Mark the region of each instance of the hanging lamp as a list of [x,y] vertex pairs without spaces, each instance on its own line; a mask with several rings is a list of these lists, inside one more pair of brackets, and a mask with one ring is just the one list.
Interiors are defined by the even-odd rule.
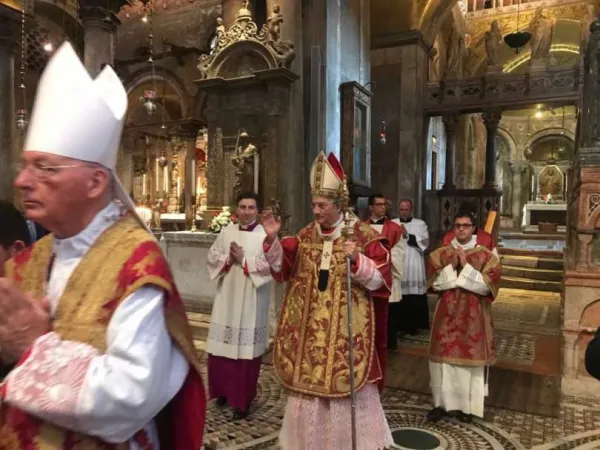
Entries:
[[519,0],[518,6],[517,17],[517,22],[516,31],[505,36],[504,39],[505,42],[510,48],[514,49],[516,54],[519,54],[521,48],[527,44],[531,39],[532,36],[530,32],[526,31],[519,31],[520,5],[522,1]]

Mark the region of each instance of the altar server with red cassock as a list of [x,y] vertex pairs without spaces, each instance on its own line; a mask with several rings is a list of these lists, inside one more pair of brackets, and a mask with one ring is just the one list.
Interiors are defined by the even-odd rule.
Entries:
[[455,236],[449,245],[444,246],[431,253],[428,260],[428,282],[431,290],[441,294],[432,323],[429,352],[430,378],[434,407],[428,414],[428,420],[437,421],[447,414],[469,423],[473,416],[483,418],[484,399],[487,394],[487,375],[490,367],[496,360],[491,305],[498,292],[501,273],[501,265],[498,257],[485,246],[477,244],[477,238],[474,234],[474,221],[470,213],[458,213],[454,219]]
[[49,62],[40,81],[21,160],[22,165],[14,185],[21,190],[26,216],[51,232],[7,263],[7,278],[0,278],[0,343],[2,364],[17,364],[0,386],[0,447],[4,449],[66,450],[71,449],[148,449],[181,450],[200,449],[202,442],[206,400],[200,374],[201,366],[192,341],[191,329],[167,262],[157,242],[135,214],[135,206],[114,173],[127,104],[127,92],[109,65],[93,81],[70,44],[64,43]]
[[347,192],[343,170],[334,155],[320,153],[313,164],[311,172],[312,207],[315,220],[295,235],[280,240],[276,237],[280,227],[280,220],[268,214],[262,222],[267,236],[265,247],[276,281],[289,281],[276,333],[273,363],[278,378],[289,392],[280,438],[282,450],[348,450],[351,446],[351,419],[349,369],[349,338],[347,331],[346,256],[351,259],[354,356],[357,405],[358,450],[388,449],[394,444],[380,400],[377,383],[383,376],[375,345],[375,300],[390,296],[392,279],[390,253],[382,243],[383,238],[363,222],[354,217],[350,224],[353,234],[351,240],[343,236],[345,224],[343,211],[344,197]]
[[[406,243],[402,236],[407,232],[402,226],[389,219],[386,214],[387,202],[384,196],[380,194],[374,194],[369,197],[370,217],[368,221],[369,225],[383,237],[390,251],[392,263],[392,273],[393,277],[391,295],[387,298],[379,298],[374,302],[376,315],[376,346],[384,377],[387,366],[387,351],[397,349],[397,341],[399,320],[398,313],[398,307],[402,298],[401,282],[403,271]],[[384,378],[379,385],[381,391],[384,386]]]

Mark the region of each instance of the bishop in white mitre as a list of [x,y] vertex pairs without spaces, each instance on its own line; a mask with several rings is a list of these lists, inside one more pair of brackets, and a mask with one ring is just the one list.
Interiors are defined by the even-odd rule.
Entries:
[[215,398],[218,405],[222,406],[227,405],[233,409],[233,421],[247,417],[251,402],[256,395],[262,357],[267,350],[269,334],[269,304],[272,287],[272,280],[270,268],[263,251],[263,243],[266,236],[262,226],[257,222],[258,209],[256,193],[242,193],[238,196],[236,212],[239,222],[230,224],[223,229],[210,249],[208,257],[208,268],[211,279],[217,283],[217,291],[215,295],[207,344],[209,384],[210,397]]
[[136,208],[114,172],[127,105],[127,93],[111,67],[107,65],[95,80],[90,77],[70,44],[66,43],[59,48],[46,67],[39,84],[15,185],[21,192],[25,215],[51,232],[7,263],[6,278],[0,278],[0,362],[15,365],[0,386],[0,448],[60,450],[73,449],[140,449],[187,450],[201,447],[205,410],[205,396],[200,374],[201,366],[193,345],[189,323],[167,262],[157,242],[134,213]]

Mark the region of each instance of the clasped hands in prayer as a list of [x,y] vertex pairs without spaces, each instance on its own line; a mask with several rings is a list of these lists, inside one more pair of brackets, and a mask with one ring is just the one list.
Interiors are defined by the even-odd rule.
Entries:
[[[459,246],[456,250],[456,252],[458,256],[458,260],[457,264],[460,268],[464,268],[467,264],[466,254],[463,248]],[[454,267],[455,269],[459,267]]]
[[4,364],[11,364],[17,362],[34,341],[39,337],[50,331],[52,327],[51,322],[50,304],[48,298],[36,299],[29,293],[23,293],[14,282],[6,278],[0,278],[0,358]]
[[244,252],[242,247],[240,246],[235,242],[231,242],[230,245],[230,252],[229,256],[231,260],[236,262],[240,264],[240,266],[243,262],[244,256]]

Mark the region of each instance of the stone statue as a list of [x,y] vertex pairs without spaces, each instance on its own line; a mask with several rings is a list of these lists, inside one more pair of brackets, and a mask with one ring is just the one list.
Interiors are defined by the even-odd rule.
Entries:
[[462,66],[464,54],[464,36],[459,34],[459,32],[453,27],[448,40],[446,58],[446,63],[444,71],[444,78],[458,78],[462,76]]
[[267,22],[267,26],[269,34],[269,39],[274,42],[279,41],[280,37],[281,28],[281,24],[283,21],[283,16],[280,11],[280,5],[274,5],[272,10],[272,14],[268,16]]
[[595,5],[587,5],[587,12],[585,16],[581,20],[580,45],[580,54],[585,54],[589,41],[591,31],[590,30],[591,25],[596,18],[595,9]]
[[257,147],[252,144],[249,139],[249,135],[243,130],[239,136],[239,144],[235,151],[235,155],[231,158],[232,162],[236,169],[235,173],[236,177],[234,188],[234,195],[244,192],[253,192],[258,193],[258,159],[259,155]]
[[540,193],[543,197],[549,194],[555,197],[562,197],[562,187],[563,179],[562,175],[558,169],[554,166],[548,166],[540,172],[539,181]]
[[466,77],[472,75],[476,65],[471,63],[471,61],[477,55],[471,46],[472,40],[472,36],[469,34],[465,34],[464,39],[464,47],[462,57],[462,75]]
[[534,60],[544,59],[549,56],[554,30],[554,22],[547,14],[543,7],[537,7],[534,17],[530,23],[529,27],[532,35],[531,40],[531,59]]
[[491,24],[490,30],[486,32],[485,37],[485,47],[487,59],[488,66],[500,66],[499,52],[502,47],[503,37],[499,27],[498,21],[494,20]]

